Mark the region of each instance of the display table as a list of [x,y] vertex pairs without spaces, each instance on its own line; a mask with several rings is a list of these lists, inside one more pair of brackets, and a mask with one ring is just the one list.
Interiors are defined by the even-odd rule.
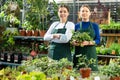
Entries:
[[107,49],[115,40],[117,36],[117,40],[120,45],[120,34],[116,34],[108,33],[101,33],[100,36],[102,37],[103,36],[107,37],[106,45]]
[[102,61],[104,64],[104,61],[106,65],[107,64],[108,65],[110,61],[110,59],[119,58],[120,56],[110,55],[97,55],[98,59],[98,61]]
[[15,41],[16,39],[27,40],[39,41],[43,41],[43,37],[40,37],[36,36],[38,37],[34,36],[14,36]]
[[18,45],[22,45],[26,46],[24,45],[30,46],[30,45],[32,42],[39,43],[39,44],[44,42],[44,41],[43,37],[35,36],[14,36],[15,43]]
[[21,64],[14,63],[6,62],[1,62],[0,60],[0,65],[4,65],[9,66],[13,68],[21,65]]

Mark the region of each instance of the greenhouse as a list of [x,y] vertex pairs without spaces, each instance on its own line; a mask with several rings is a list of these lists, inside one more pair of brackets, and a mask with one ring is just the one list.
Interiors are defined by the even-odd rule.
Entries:
[[0,0],[0,80],[120,80],[120,0]]

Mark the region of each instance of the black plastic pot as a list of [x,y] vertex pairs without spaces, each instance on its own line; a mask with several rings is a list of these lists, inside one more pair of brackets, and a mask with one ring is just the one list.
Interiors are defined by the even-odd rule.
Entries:
[[14,63],[14,53],[10,53],[10,63]]
[[4,58],[3,61],[6,62],[7,62],[8,57],[8,53],[6,52],[2,53],[4,54]]
[[23,57],[22,53],[19,53],[18,56],[18,62],[16,63],[21,63]]

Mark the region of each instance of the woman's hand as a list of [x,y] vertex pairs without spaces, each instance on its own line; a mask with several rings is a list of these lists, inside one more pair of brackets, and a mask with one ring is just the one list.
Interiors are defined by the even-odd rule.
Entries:
[[56,39],[54,38],[59,39],[60,39],[60,36],[62,35],[58,34],[53,34],[53,39]]
[[93,45],[95,45],[95,41],[83,41],[81,44],[81,46]]
[[80,46],[79,42],[78,42],[75,40],[73,40],[72,43],[72,45],[76,46]]
[[90,41],[83,41],[81,44],[81,46],[85,46],[90,45]]

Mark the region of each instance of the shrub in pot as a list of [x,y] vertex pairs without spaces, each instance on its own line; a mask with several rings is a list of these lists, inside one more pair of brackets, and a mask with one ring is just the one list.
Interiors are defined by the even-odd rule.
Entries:
[[90,65],[95,63],[96,61],[96,60],[92,58],[90,59],[88,59],[86,55],[80,55],[82,54],[78,55],[75,57],[79,57],[77,67],[80,68],[80,73],[82,78],[86,78],[90,77],[91,72],[92,68],[91,70]]

